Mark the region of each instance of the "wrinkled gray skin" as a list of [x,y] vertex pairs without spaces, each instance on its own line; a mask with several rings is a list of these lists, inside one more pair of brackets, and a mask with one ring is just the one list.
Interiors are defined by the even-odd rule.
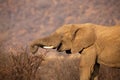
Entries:
[[97,80],[99,69],[99,64],[103,64],[110,67],[120,68],[120,32],[120,26],[114,26],[108,27],[92,24],[88,23],[86,24],[74,24],[64,25],[55,31],[54,33],[47,37],[33,41],[30,46],[30,49],[32,53],[36,53],[38,49],[38,47],[51,46],[55,46],[52,48],[57,48],[57,51],[65,51],[70,50],[72,54],[73,53],[79,53],[81,54],[80,67],[80,80]]

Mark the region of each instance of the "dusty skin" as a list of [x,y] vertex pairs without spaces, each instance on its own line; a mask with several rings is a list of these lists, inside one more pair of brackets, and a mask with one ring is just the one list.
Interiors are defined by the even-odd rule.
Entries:
[[87,23],[85,24],[72,24],[64,25],[55,31],[54,33],[47,37],[40,39],[38,39],[34,41],[30,44],[30,49],[32,53],[36,53],[38,49],[38,47],[47,48],[57,48],[57,51],[64,51],[68,52],[68,51],[74,54],[79,53],[80,53],[81,57],[80,68],[80,80],[98,80],[99,65],[102,64],[103,64],[110,67],[120,68],[120,32],[120,26],[104,26]]

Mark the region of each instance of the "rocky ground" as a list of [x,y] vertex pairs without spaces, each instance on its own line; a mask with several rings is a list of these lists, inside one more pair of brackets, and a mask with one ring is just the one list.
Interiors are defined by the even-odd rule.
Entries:
[[[84,23],[92,23],[110,26],[111,25],[119,25],[120,23],[120,1],[118,0],[18,0],[0,0],[0,38],[1,46],[4,50],[8,52],[12,50],[13,51],[18,51],[22,48],[28,47],[29,44],[32,40],[43,37],[48,35],[64,24]],[[101,69],[101,76],[109,79],[109,77],[113,77],[112,78],[111,80],[120,80],[120,73],[119,75],[120,69],[116,69],[105,67],[107,66],[102,66]],[[102,74],[103,71],[105,75]],[[103,79],[104,78],[100,79],[103,80]],[[114,76],[109,76],[112,75]]]

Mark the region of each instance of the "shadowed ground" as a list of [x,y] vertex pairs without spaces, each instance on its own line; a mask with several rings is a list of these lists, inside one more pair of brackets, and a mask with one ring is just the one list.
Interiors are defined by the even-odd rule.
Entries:
[[[92,23],[104,25],[116,25],[120,24],[120,1],[118,0],[34,0],[36,1],[30,0],[19,0],[21,1],[15,0],[0,0],[0,41],[2,46],[7,52],[11,50],[11,49],[15,51],[19,51],[21,47],[26,47],[29,43],[31,41],[38,38],[43,37],[48,35],[54,31],[59,27],[64,24],[66,24],[71,23],[69,24],[78,23]],[[102,66],[100,70],[100,80],[120,80],[120,69],[116,69],[105,67],[107,66]],[[52,51],[49,53],[53,54]]]

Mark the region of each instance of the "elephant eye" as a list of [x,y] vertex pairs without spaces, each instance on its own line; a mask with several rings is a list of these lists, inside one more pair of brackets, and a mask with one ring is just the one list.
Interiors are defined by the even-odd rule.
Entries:
[[62,39],[61,44],[66,42],[63,40]]

